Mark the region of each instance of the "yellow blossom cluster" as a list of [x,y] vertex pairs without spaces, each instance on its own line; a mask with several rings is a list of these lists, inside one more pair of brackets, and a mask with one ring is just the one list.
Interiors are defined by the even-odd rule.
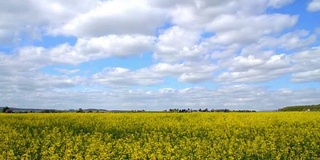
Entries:
[[0,159],[12,160],[17,159],[31,160],[38,159],[59,159],[66,160],[73,159],[77,160],[92,159],[168,159],[284,159],[320,159],[320,112],[259,112],[255,113],[66,113],[44,114],[37,113],[19,114],[0,114]]

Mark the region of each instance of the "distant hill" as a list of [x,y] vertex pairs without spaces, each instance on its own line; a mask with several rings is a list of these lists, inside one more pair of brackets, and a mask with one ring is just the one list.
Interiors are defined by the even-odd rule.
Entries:
[[290,106],[279,109],[278,111],[320,111],[320,104],[316,104],[318,105],[310,105],[294,106]]
[[[79,110],[75,109],[64,110],[50,109],[43,109],[27,108],[20,108],[8,107],[14,112],[43,112],[47,113],[60,112],[76,112]],[[120,111],[114,110],[108,111],[110,110],[100,109],[83,109],[84,112],[122,112]],[[0,107],[0,112],[1,112],[3,108],[6,108],[4,107]]]
[[[14,112],[31,112],[29,111],[34,112],[40,112],[44,110],[45,109],[34,109],[30,108],[32,109],[26,108],[18,108],[8,107]],[[0,107],[0,112],[1,112],[3,108],[6,108],[4,107]]]

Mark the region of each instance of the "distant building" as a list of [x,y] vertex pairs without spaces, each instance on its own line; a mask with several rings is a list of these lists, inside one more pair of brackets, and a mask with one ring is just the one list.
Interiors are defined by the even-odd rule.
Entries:
[[9,109],[8,109],[4,112],[7,113],[13,113],[13,110]]

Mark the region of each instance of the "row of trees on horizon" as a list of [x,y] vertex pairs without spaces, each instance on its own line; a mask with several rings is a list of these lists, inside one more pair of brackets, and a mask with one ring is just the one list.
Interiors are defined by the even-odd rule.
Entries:
[[213,109],[209,110],[208,108],[204,109],[202,109],[194,110],[189,108],[187,109],[169,109],[168,112],[257,112],[254,110],[238,110],[222,109]]
[[306,105],[294,106],[290,106],[279,109],[278,111],[320,111],[320,104],[315,104],[317,105]]
[[[25,110],[21,111],[16,111],[7,106],[2,108],[2,112],[5,113],[31,113],[35,112],[42,113],[60,113],[67,112],[86,113],[90,113],[97,112],[95,113],[102,112],[147,112],[149,111],[141,110],[135,110],[127,111],[115,110],[107,111],[109,110],[89,109],[85,110],[81,108],[77,110],[62,110],[48,109],[40,110],[42,109],[37,109],[37,111],[29,110],[30,111]],[[174,109],[164,110],[164,112],[177,112],[181,113],[196,112],[257,112],[254,110],[239,110],[221,109],[211,109],[209,110],[208,108],[195,110],[190,108],[186,109],[180,109],[176,108]],[[279,111],[320,111],[320,104],[315,104],[317,105],[308,105],[290,106],[286,107],[276,110]]]

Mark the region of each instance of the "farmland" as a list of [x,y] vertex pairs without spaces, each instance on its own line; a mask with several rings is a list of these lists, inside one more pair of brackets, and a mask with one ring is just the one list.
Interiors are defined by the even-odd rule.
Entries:
[[320,112],[258,112],[256,113],[57,113],[49,114],[39,113],[17,114],[0,114],[0,159],[320,159]]

